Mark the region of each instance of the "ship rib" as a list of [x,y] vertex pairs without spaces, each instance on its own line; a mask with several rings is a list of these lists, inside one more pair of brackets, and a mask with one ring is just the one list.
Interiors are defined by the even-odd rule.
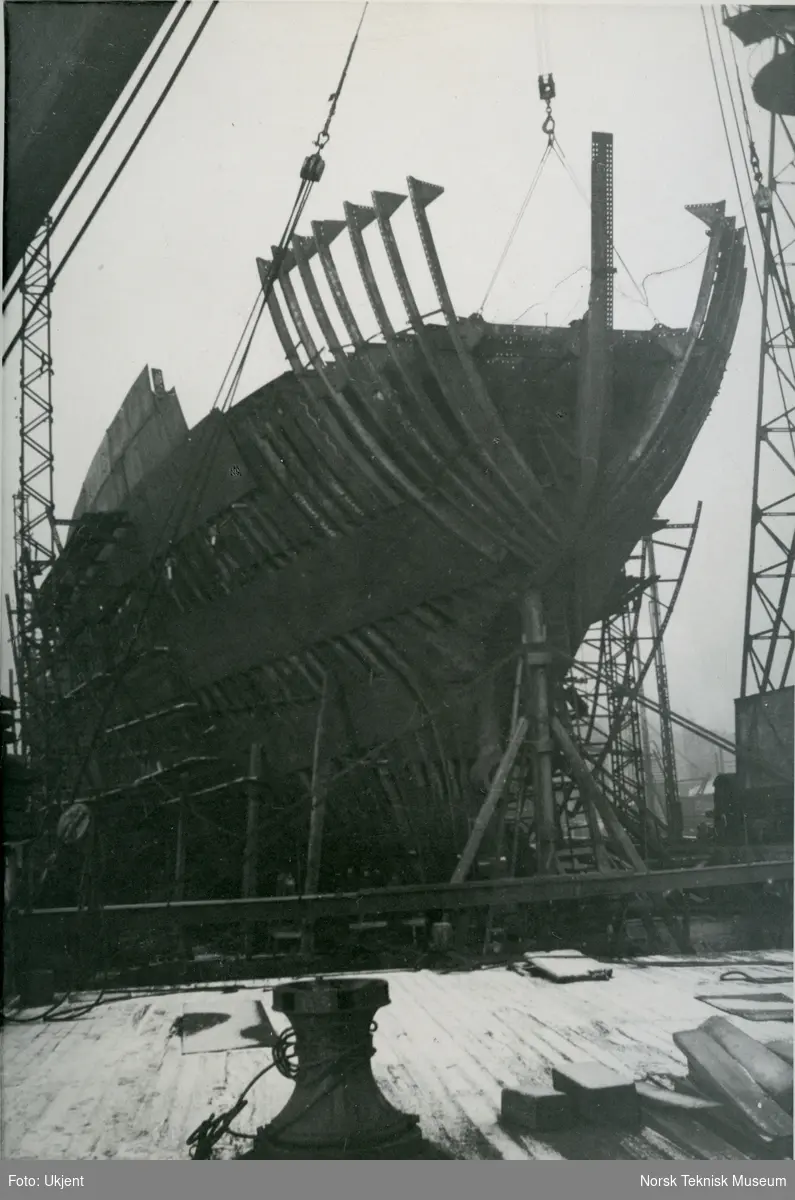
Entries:
[[411,201],[421,240],[441,309],[444,314],[453,345],[470,386],[476,409],[486,418],[487,436],[491,444],[486,456],[492,468],[504,482],[528,518],[553,542],[559,541],[558,524],[539,483],[523,457],[507,435],[460,334],[458,320],[455,314],[435,246],[426,210],[428,204],[444,191],[437,186],[409,178],[407,182]]

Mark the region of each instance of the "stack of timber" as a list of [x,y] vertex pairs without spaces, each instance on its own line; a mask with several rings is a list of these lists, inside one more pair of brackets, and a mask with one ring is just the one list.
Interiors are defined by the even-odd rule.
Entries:
[[719,1103],[712,1113],[715,1120],[742,1135],[757,1151],[760,1157],[791,1158],[793,1146],[793,1077],[791,1044],[774,1041],[766,1045],[753,1038],[724,1017],[710,1018],[694,1030],[674,1034],[674,1042],[687,1059],[689,1070],[688,1080],[697,1094]]

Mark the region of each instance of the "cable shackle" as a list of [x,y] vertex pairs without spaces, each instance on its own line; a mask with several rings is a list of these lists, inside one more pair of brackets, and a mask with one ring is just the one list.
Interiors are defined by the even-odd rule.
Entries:
[[547,137],[549,146],[554,145],[555,135],[555,121],[553,116],[551,103],[556,95],[554,77],[551,73],[547,75],[538,75],[539,99],[546,104],[546,116],[542,126],[542,131]]

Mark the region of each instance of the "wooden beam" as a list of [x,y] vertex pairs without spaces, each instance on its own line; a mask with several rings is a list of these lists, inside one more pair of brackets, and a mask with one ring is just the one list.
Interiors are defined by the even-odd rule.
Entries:
[[177,819],[177,835],[175,861],[174,890],[174,899],[178,901],[184,900],[186,868],[187,831],[187,818],[186,803],[184,798],[180,798]]
[[501,798],[515,760],[527,732],[529,722],[524,718],[520,718],[496,771],[487,795],[476,820],[469,838],[451,878],[451,885],[463,882],[467,876],[477,854],[489,823]]
[[556,870],[556,818],[552,763],[552,742],[550,734],[550,706],[547,669],[549,658],[547,647],[542,598],[538,591],[527,592],[522,602],[521,609],[526,665],[527,709],[532,721],[534,752],[534,800],[536,829],[538,872],[545,875]]
[[614,809],[594,780],[590,770],[567,732],[558,718],[553,716],[551,723],[551,729],[569,763],[573,775],[584,794],[590,799],[612,838],[621,848],[627,860],[637,872],[647,872],[647,867],[615,813]]
[[[323,917],[357,916],[364,913],[417,912],[427,909],[486,908],[490,906],[590,900],[595,897],[647,894],[687,890],[697,891],[793,880],[793,860],[773,861],[655,871],[618,871],[611,875],[589,873],[468,882],[455,885],[447,883],[375,889],[353,893],[184,902],[106,905],[97,910],[107,922],[154,924],[178,921],[190,924],[232,924],[247,920],[274,922]],[[32,910],[18,913],[19,926],[29,928],[31,937],[42,937],[43,926],[76,923],[85,918],[85,909],[75,907]]]
[[[307,865],[303,890],[303,894],[315,894],[318,888],[322,855],[323,828],[325,820],[327,788],[327,773],[323,768],[322,763],[326,756],[324,749],[324,738],[329,687],[328,674],[324,677],[317,719],[314,744],[311,783],[311,795],[310,826],[307,853]],[[306,923],[303,931],[302,948],[304,952],[311,953],[314,947],[314,930],[312,921]]]
[[260,798],[259,792],[262,772],[262,747],[257,743],[252,743],[250,750],[248,775],[250,781],[247,786],[248,795],[246,821],[246,835],[243,864],[242,897],[252,897],[256,895],[258,883],[258,845]]

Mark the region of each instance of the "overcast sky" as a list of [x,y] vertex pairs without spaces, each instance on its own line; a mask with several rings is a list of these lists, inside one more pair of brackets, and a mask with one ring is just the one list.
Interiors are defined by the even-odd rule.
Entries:
[[[615,236],[618,250],[638,283],[650,273],[690,265],[647,281],[649,311],[622,270],[617,279],[616,325],[646,329],[656,320],[683,327],[691,318],[703,262],[705,229],[683,206],[725,198],[733,214],[738,206],[698,7],[594,6],[375,2],[370,5],[328,146],[326,174],[313,195],[304,220],[339,217],[343,200],[366,203],[373,189],[401,191],[408,174],[445,186],[430,215],[456,308],[464,316],[478,308],[545,145],[537,83],[539,70],[554,71],[558,94],[553,107],[561,145],[581,185],[587,189],[592,129],[615,134]],[[58,282],[52,303],[57,514],[70,515],[88,465],[127,390],[145,363],[163,369],[167,386],[175,386],[190,425],[210,408],[257,289],[256,259],[278,241],[295,195],[300,165],[322,123],[362,7],[355,3],[224,0],[125,172]],[[738,336],[722,392],[663,514],[676,521],[689,520],[699,499],[704,501],[701,534],[666,644],[673,707],[716,729],[733,730],[733,699],[739,692],[760,314],[751,276]],[[536,323],[565,324],[583,313],[590,226],[587,205],[554,159],[544,174],[484,315],[487,319]],[[10,587],[10,494],[16,486],[17,359],[11,358],[4,379],[4,592]],[[241,396],[285,368],[274,337],[263,325],[245,374]],[[132,117],[145,113],[202,15],[196,3],[146,87]],[[92,201],[89,189],[60,227],[53,249],[56,262]],[[394,222],[410,263],[416,260],[416,235],[407,206]],[[127,123],[116,155],[108,154],[92,191],[102,187],[135,130]],[[755,58],[737,46],[743,76]],[[340,265],[352,281],[351,261],[340,251]],[[18,310],[11,306],[6,336],[15,328]],[[765,124],[753,113],[761,145]]]

